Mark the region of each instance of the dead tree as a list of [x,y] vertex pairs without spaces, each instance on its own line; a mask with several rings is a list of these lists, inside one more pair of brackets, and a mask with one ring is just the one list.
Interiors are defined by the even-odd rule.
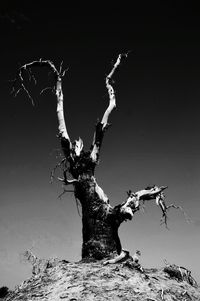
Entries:
[[57,179],[62,182],[64,186],[73,185],[75,198],[79,200],[82,208],[82,259],[100,260],[107,257],[121,254],[122,248],[118,234],[118,228],[124,221],[132,219],[134,214],[139,210],[144,202],[148,201],[155,200],[157,205],[160,206],[162,213],[162,221],[167,227],[167,211],[171,208],[178,208],[182,210],[181,206],[170,205],[166,205],[163,192],[168,186],[149,186],[139,191],[135,192],[129,191],[127,199],[117,206],[111,206],[109,199],[97,182],[95,176],[95,168],[99,161],[100,151],[105,133],[109,125],[108,120],[111,113],[116,106],[116,101],[115,92],[113,86],[113,76],[121,63],[127,56],[127,54],[120,54],[117,59],[110,72],[106,77],[106,86],[109,98],[109,104],[101,120],[97,122],[95,129],[94,136],[90,149],[85,152],[83,142],[80,138],[72,142],[68,133],[64,117],[63,102],[62,79],[65,74],[61,65],[58,71],[53,62],[41,59],[24,65],[19,68],[14,82],[12,91],[15,96],[21,91],[25,91],[33,103],[33,100],[25,84],[25,74],[27,73],[30,79],[36,81],[31,69],[37,67],[45,67],[54,74],[54,86],[52,90],[56,96],[57,102],[57,112],[59,137],[63,154],[64,156],[62,160],[58,165],[62,171],[62,178]]

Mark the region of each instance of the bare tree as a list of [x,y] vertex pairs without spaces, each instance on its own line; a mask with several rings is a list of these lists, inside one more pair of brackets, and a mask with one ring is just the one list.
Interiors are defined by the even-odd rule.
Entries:
[[[154,200],[161,209],[162,213],[162,221],[167,227],[167,212],[170,208],[183,209],[179,206],[172,205],[166,205],[163,191],[168,187],[166,186],[149,186],[139,191],[135,192],[129,191],[127,198],[120,204],[114,207],[110,204],[107,196],[97,182],[95,176],[95,168],[99,161],[100,151],[105,133],[109,125],[108,120],[111,113],[116,106],[116,101],[115,92],[113,86],[113,78],[114,74],[119,67],[123,59],[127,58],[127,54],[119,54],[115,63],[110,72],[106,77],[106,86],[109,98],[109,104],[103,116],[101,121],[97,122],[92,143],[90,149],[85,151],[82,139],[72,142],[68,133],[64,117],[63,102],[62,79],[66,71],[62,71],[62,63],[58,71],[53,62],[41,59],[24,65],[19,68],[14,82],[12,91],[16,97],[21,90],[25,91],[33,104],[33,100],[25,84],[25,74],[27,73],[30,79],[36,81],[31,69],[37,67],[45,67],[53,73],[55,86],[52,89],[56,96],[57,102],[57,112],[59,137],[64,157],[57,166],[61,168],[63,177],[58,179],[66,186],[73,185],[75,198],[79,200],[82,208],[82,259],[100,260],[110,256],[124,254],[118,234],[118,228],[124,221],[132,219],[134,214],[141,208],[144,202]],[[54,177],[54,171],[51,176]]]

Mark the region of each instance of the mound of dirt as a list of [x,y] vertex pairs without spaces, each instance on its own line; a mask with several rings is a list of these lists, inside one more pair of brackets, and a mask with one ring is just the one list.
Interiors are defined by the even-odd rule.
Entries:
[[98,301],[108,300],[135,301],[172,301],[179,300],[183,301],[200,300],[200,289],[190,273],[184,272],[184,268],[181,268],[174,265],[158,269],[142,269],[134,266],[131,262],[127,261],[123,263],[104,265],[100,262],[81,262],[73,263],[62,260],[50,260],[40,266],[42,268],[34,269],[34,273],[30,279],[26,280],[7,296],[5,300],[10,301],[54,301],[61,300],[82,301],[86,300],[89,301],[93,300]]

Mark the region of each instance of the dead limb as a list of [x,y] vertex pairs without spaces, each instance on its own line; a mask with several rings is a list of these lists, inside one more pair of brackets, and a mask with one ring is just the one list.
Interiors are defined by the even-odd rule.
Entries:
[[108,123],[108,119],[111,113],[116,106],[116,101],[115,92],[112,84],[113,78],[112,78],[116,70],[119,66],[121,62],[122,58],[127,57],[128,53],[124,54],[119,54],[119,55],[109,74],[106,77],[106,87],[108,92],[109,98],[109,104],[105,112],[101,121],[97,123],[96,128],[94,135],[93,142],[91,148],[91,155],[90,155],[93,161],[97,163],[99,158],[99,153],[103,138],[105,132],[109,125]]
[[128,219],[130,220],[132,219],[135,212],[141,209],[141,204],[147,201],[154,200],[155,200],[157,205],[161,208],[162,213],[161,224],[164,223],[167,229],[167,217],[168,219],[167,213],[170,208],[173,208],[178,209],[182,211],[188,223],[190,220],[185,212],[181,206],[177,206],[173,204],[167,205],[165,203],[165,197],[163,192],[167,187],[168,186],[163,186],[159,187],[154,185],[155,186],[149,186],[144,189],[137,192],[133,193],[130,191],[128,192],[128,196],[127,200],[120,205],[116,206],[117,208],[118,206],[121,216],[121,222]]
[[143,203],[148,200],[156,199],[157,196],[161,194],[163,190],[167,188],[166,186],[156,187],[158,186],[149,186],[144,189],[134,193],[130,191],[128,192],[128,196],[127,200],[123,203],[121,204],[120,211],[125,220],[127,219],[131,220],[133,216],[136,211],[140,210],[140,206],[142,202]]
[[[61,63],[59,72],[55,67],[54,63],[49,60],[44,60],[40,59],[40,60],[33,61],[20,67],[18,70],[16,78],[13,81],[13,85],[12,92],[10,93],[14,94],[14,97],[18,95],[20,91],[25,91],[32,103],[33,105],[34,103],[33,99],[25,85],[24,75],[25,73],[26,72],[30,81],[32,80],[36,84],[37,82],[32,72],[32,68],[39,67],[46,67],[53,73],[55,80],[55,85],[54,89],[52,88],[55,92],[57,99],[57,116],[59,125],[58,130],[59,128],[59,137],[64,140],[68,140],[68,148],[71,149],[71,143],[67,130],[65,122],[63,107],[63,101],[62,82],[62,78],[65,74],[66,70],[62,71],[62,63]],[[18,86],[17,90],[16,88],[17,84]],[[43,92],[45,89],[41,91]],[[66,142],[65,145],[66,147]]]
[[106,87],[108,92],[109,98],[109,104],[105,112],[101,121],[101,122],[103,125],[103,129],[107,126],[108,122],[109,115],[110,115],[112,111],[116,106],[116,100],[115,93],[114,89],[112,85],[112,78],[116,70],[120,64],[121,62],[122,54],[119,54],[119,55],[112,69],[108,75],[106,77]]
[[70,192],[74,192],[74,190],[71,190],[63,189],[62,193],[58,196],[58,199],[61,199],[64,194]]
[[71,185],[78,182],[78,180],[76,179],[70,179],[69,181],[65,175],[64,178],[62,178],[58,177],[57,179],[61,182],[66,185]]
[[173,204],[167,205],[165,204],[164,195],[162,192],[161,194],[156,197],[156,204],[161,207],[162,212],[161,225],[164,224],[165,224],[166,228],[168,228],[167,223],[168,216],[167,215],[167,211],[171,208],[177,209],[181,211],[184,215],[185,219],[188,223],[192,222],[191,220],[181,206],[176,206],[176,205],[172,203]]
[[64,157],[60,162],[56,164],[56,166],[52,169],[50,177],[50,183],[52,183],[55,177],[55,173],[58,168],[61,168],[64,172],[65,168],[65,166],[64,168],[66,160]]

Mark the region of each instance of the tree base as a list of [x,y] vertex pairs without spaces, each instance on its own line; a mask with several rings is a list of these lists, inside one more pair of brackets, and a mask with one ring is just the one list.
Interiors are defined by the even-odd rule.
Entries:
[[104,244],[99,241],[95,240],[92,240],[86,243],[83,243],[82,250],[82,259],[84,259],[86,258],[92,261],[92,260],[96,261],[97,260],[101,260],[106,258],[111,257],[117,256],[116,248],[113,248],[113,246],[111,243],[110,246]]

